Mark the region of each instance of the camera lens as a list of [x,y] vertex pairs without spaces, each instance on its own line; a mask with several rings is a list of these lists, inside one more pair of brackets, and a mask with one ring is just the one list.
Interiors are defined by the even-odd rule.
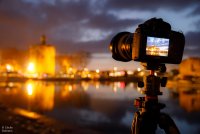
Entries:
[[133,33],[127,32],[121,32],[119,33],[113,37],[110,43],[110,51],[111,49],[113,59],[117,60],[118,61],[122,61],[127,62],[132,60],[132,49],[133,37]]

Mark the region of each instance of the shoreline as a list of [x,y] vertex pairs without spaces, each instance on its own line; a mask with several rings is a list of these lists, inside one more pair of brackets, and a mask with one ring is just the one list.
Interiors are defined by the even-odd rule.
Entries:
[[140,81],[138,80],[142,80],[142,77],[132,76],[128,76],[130,77],[107,77],[93,78],[95,79],[89,78],[75,78],[59,77],[53,77],[37,78],[21,77],[0,77],[0,82],[23,82],[21,83],[28,81],[28,80],[39,81],[50,81],[55,82],[53,81],[57,82],[62,81],[60,82],[65,81],[70,81],[74,82],[83,81],[98,81],[102,82],[107,81],[113,82],[118,81],[135,82]]

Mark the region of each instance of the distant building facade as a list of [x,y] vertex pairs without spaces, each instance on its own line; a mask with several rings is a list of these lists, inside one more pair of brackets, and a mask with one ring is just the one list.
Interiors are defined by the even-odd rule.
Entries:
[[180,65],[179,70],[181,75],[184,76],[189,76],[200,77],[200,58],[198,57],[194,57],[190,58],[183,60],[181,64]]
[[56,51],[54,46],[46,43],[46,38],[43,34],[43,36],[41,36],[41,43],[39,44],[33,45],[31,46],[29,51],[30,53],[30,62],[34,63],[35,68],[35,72],[39,75],[47,74],[51,76],[55,74],[55,59]]
[[[28,51],[24,50],[19,50],[15,48],[3,48],[5,49],[0,49],[0,72],[12,71],[21,72],[25,71],[26,65],[26,63],[29,57],[28,56]],[[9,70],[7,70],[6,66],[8,66],[8,65],[12,68]]]

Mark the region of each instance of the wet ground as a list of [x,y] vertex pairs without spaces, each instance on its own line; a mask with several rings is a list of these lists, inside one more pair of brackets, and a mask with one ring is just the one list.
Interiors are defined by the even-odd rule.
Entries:
[[46,117],[41,115],[33,116],[29,118],[30,117],[25,117],[17,113],[18,110],[12,109],[7,108],[5,105],[0,104],[0,120],[1,132],[3,133],[7,133],[26,134],[100,134],[100,133],[93,130],[88,129],[77,126],[72,125],[60,122],[57,121]]

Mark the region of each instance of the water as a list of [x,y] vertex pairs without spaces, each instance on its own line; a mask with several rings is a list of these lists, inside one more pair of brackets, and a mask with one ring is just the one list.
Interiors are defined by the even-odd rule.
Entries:
[[[29,81],[25,83],[0,83],[0,102],[5,104],[12,108],[20,108],[42,114],[60,121],[64,123],[68,123],[76,125],[80,127],[88,128],[105,133],[130,133],[130,129],[133,116],[133,113],[138,110],[133,105],[133,100],[143,95],[138,92],[142,89],[137,88],[135,83],[113,82],[103,82],[105,83],[96,82],[39,82]],[[182,134],[200,134],[200,89],[187,87],[185,88],[179,88],[173,89],[161,88],[163,95],[159,97],[159,101],[166,104],[166,107],[162,111],[168,114],[172,117]],[[159,133],[162,130],[158,130]]]

